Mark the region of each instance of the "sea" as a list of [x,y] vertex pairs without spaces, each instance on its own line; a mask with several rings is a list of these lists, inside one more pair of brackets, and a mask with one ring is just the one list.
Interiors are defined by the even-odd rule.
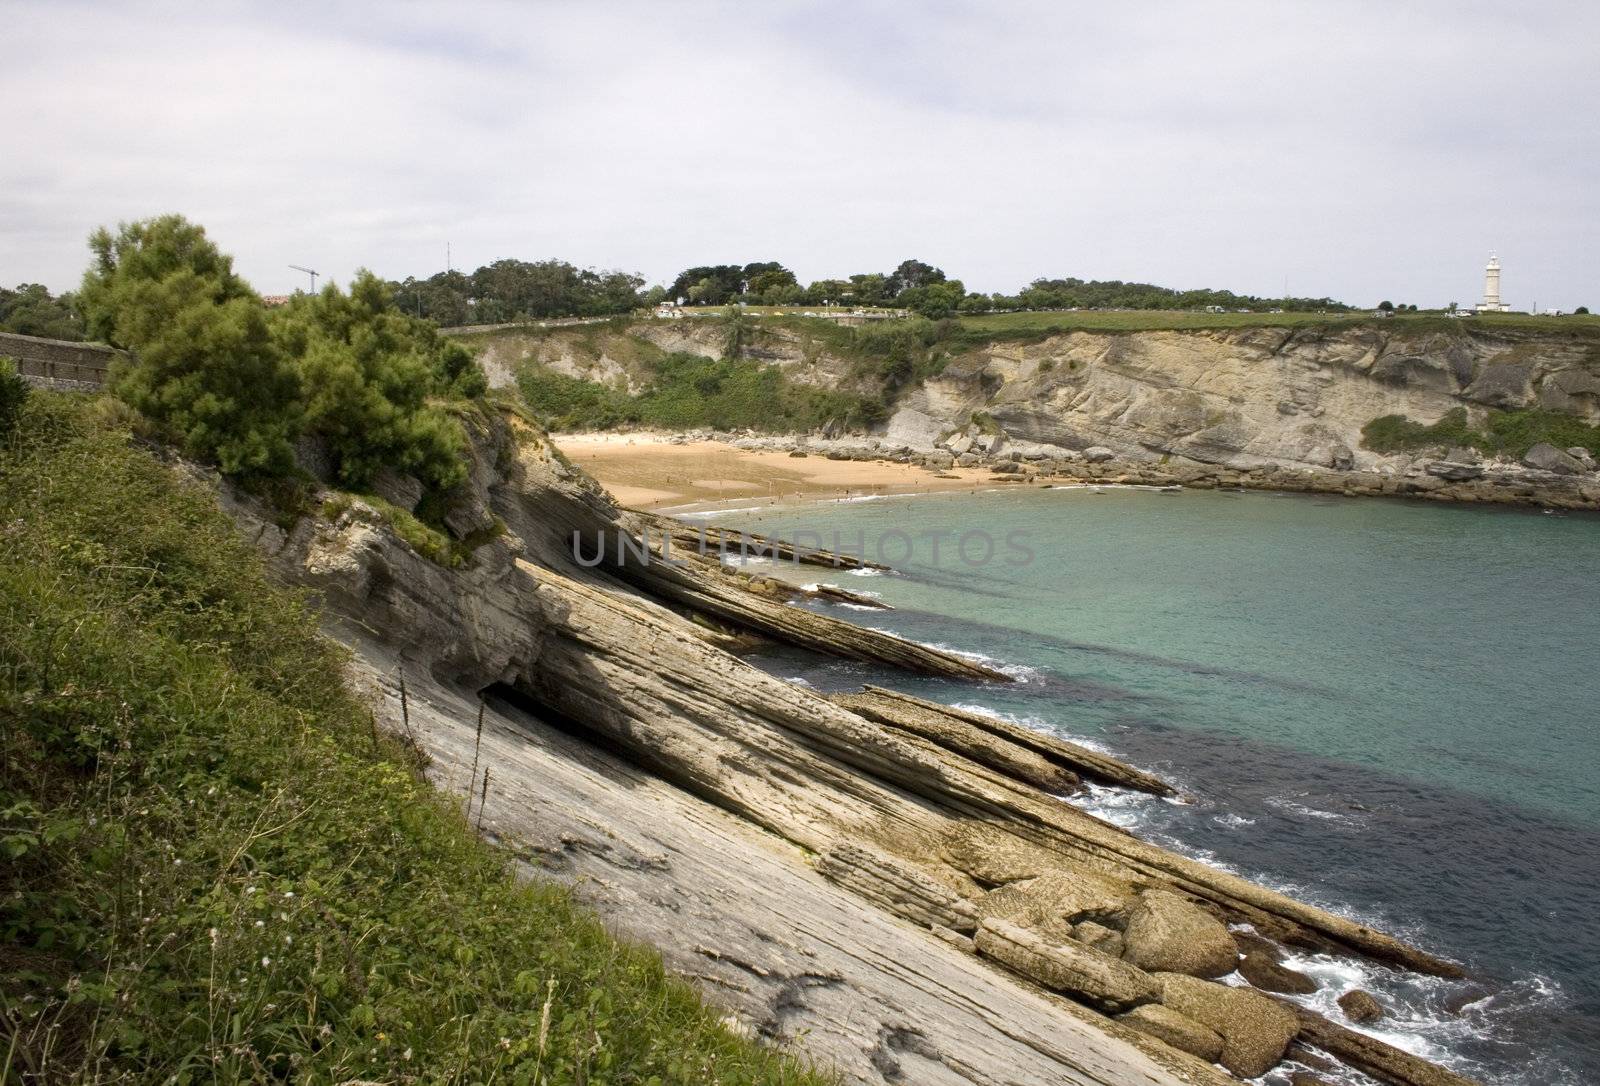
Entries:
[[1100,789],[1065,799],[1150,841],[1388,931],[1466,966],[1470,981],[1421,978],[1348,957],[1299,954],[1288,962],[1323,984],[1306,1002],[1340,1020],[1334,998],[1355,986],[1375,993],[1388,1015],[1365,1031],[1495,1086],[1600,1083],[1600,702],[1600,516],[1337,497],[1122,487],[1015,487],[992,490],[718,510],[707,522],[863,553],[894,571],[802,569],[806,577],[877,597],[892,611],[820,603],[807,606],[986,661],[1015,678],[1013,684],[958,684],[787,649],[753,660],[770,673],[829,692],[876,684],[1009,719],[1108,751],[1176,782],[1182,802]]

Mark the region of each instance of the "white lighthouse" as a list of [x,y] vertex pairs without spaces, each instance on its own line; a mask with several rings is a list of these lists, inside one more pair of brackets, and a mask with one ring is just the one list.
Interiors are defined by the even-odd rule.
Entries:
[[1500,300],[1500,278],[1501,268],[1497,256],[1492,253],[1485,269],[1485,282],[1483,299],[1476,308],[1478,312],[1509,312],[1511,307]]

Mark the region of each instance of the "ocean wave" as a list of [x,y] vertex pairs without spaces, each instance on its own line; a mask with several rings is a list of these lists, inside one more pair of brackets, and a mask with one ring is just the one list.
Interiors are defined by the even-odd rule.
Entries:
[[704,519],[725,516],[740,513],[760,512],[771,507],[762,505],[700,510],[680,515],[682,519],[691,523],[697,518]]
[[1041,489],[1070,491],[1077,490],[1091,490],[1095,491],[1118,490],[1157,492],[1168,490],[1168,487],[1145,484],[1103,483],[1070,483],[1068,484],[1054,484]]
[[[1511,1019],[1534,1020],[1558,1010],[1568,999],[1558,983],[1539,975],[1524,978],[1504,989],[1463,1005],[1452,1001],[1475,993],[1461,981],[1401,972],[1373,963],[1335,955],[1290,952],[1283,964],[1312,978],[1319,987],[1314,993],[1285,997],[1355,1031],[1494,1086],[1510,1086],[1526,1081],[1519,1076],[1492,1074],[1467,1051],[1506,1044],[1517,1031]],[[1376,1022],[1358,1023],[1349,1020],[1336,1000],[1356,988],[1371,993],[1384,1009],[1384,1017]],[[1547,1067],[1556,1076],[1542,1081],[1575,1084],[1579,1081],[1568,1068]],[[1228,983],[1244,983],[1230,976]]]
[[960,649],[939,642],[917,642],[924,646],[983,665],[1008,676],[1020,684],[1026,684],[1038,678],[1040,674],[1038,669],[1027,665],[1006,663],[995,658],[979,652]]
[[1267,797],[1264,802],[1268,805],[1294,815],[1350,825],[1357,824],[1358,820],[1352,815],[1315,808],[1286,797]]
[[848,571],[848,575],[859,577],[870,577],[883,576],[888,571],[864,567]]

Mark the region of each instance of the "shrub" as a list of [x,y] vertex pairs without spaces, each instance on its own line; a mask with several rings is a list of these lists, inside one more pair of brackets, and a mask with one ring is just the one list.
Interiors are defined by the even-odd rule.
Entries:
[[1487,412],[1483,427],[1475,428],[1469,424],[1466,410],[1458,407],[1433,424],[1425,425],[1398,415],[1385,416],[1372,420],[1362,429],[1362,445],[1376,452],[1412,451],[1458,446],[1475,448],[1487,454],[1519,459],[1536,444],[1546,442],[1562,449],[1581,446],[1600,456],[1600,426],[1589,425],[1572,416],[1541,409]]
[[0,358],[0,438],[4,437],[12,428],[20,415],[31,390],[29,384],[18,375],[14,361],[8,358]]
[[232,270],[231,261],[205,235],[204,230],[175,214],[121,226],[116,236],[101,228],[90,239],[95,261],[85,276],[79,298],[91,336],[134,351],[137,361],[114,368],[111,390],[143,414],[189,455],[215,461],[228,474],[283,474],[291,465],[291,442],[298,427],[298,383],[293,370],[271,336],[260,300]]

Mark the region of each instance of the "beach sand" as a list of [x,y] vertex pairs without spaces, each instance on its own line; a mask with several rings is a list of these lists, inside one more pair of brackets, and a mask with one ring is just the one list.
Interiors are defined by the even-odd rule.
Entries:
[[553,441],[574,462],[603,484],[623,506],[673,513],[705,510],[747,502],[760,504],[882,494],[909,494],[986,488],[994,482],[988,470],[956,467],[945,473],[955,478],[938,478],[926,468],[884,461],[831,460],[817,453],[797,458],[784,451],[744,450],[714,440],[671,444],[671,435],[646,433],[552,434]]

